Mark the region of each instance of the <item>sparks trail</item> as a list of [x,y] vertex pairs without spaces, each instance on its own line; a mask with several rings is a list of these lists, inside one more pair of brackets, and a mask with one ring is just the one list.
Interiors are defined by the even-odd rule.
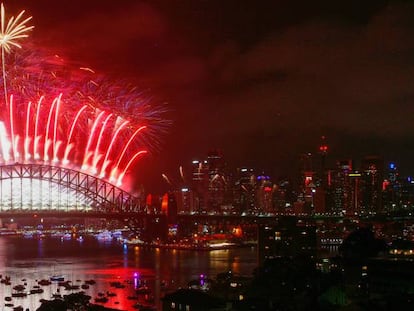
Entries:
[[[66,167],[74,166],[89,174],[98,176],[120,186],[125,175],[138,159],[147,152],[144,146],[138,147],[140,134],[147,129],[146,124],[136,128],[130,125],[130,121],[124,119],[109,112],[84,105],[71,113],[64,108],[63,99],[62,93],[51,102],[47,102],[42,96],[36,103],[28,102],[23,109],[17,109],[13,96],[10,97],[10,104],[9,117],[5,120],[0,121],[0,156],[3,163],[50,163],[55,165],[59,164]],[[124,137],[130,137],[126,142]],[[68,118],[71,122],[65,122]]]

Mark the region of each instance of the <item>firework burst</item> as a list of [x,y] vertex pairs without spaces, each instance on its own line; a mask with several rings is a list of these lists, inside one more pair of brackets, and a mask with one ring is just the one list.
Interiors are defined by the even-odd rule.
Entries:
[[0,12],[1,24],[0,40],[2,63],[3,84],[6,106],[8,106],[7,85],[6,81],[5,58],[5,52],[9,53],[13,46],[21,49],[21,45],[17,41],[28,36],[27,32],[33,29],[35,26],[26,26],[26,23],[30,21],[32,18],[31,16],[23,20],[24,11],[20,12],[15,19],[13,15],[8,21],[6,25],[5,9],[3,3],[1,3],[1,8]]

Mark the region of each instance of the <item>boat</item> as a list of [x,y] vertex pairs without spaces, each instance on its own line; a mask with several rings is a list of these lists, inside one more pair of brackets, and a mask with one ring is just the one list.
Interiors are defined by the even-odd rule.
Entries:
[[96,281],[92,279],[88,280],[85,280],[85,284],[92,285],[96,284]]
[[80,286],[78,285],[72,285],[68,284],[64,286],[65,290],[76,290],[80,289]]
[[2,283],[6,285],[11,285],[11,281],[9,276],[6,276],[3,280],[3,277],[0,281],[0,283]]
[[13,287],[13,289],[17,291],[21,291],[25,290],[25,286],[20,284]]
[[96,299],[95,297],[95,302],[104,303],[108,302],[108,298],[106,297],[97,297]]
[[137,300],[140,298],[137,296],[128,296],[127,299],[130,300]]
[[43,279],[39,281],[38,280],[38,284],[44,286],[50,285],[51,283],[51,281],[49,280]]
[[64,281],[64,276],[60,275],[54,275],[50,277],[50,280],[53,281]]
[[35,288],[30,290],[30,294],[34,294],[43,293],[44,291],[43,289],[39,288]]
[[132,238],[134,239],[126,240],[123,242],[126,243],[126,244],[135,246],[136,245],[142,245],[146,244],[145,241],[142,240],[138,238]]
[[104,231],[103,231],[95,235],[96,238],[100,241],[106,241],[108,242],[113,240],[113,236],[112,236],[111,232],[110,232],[106,230]]
[[62,241],[67,240],[71,240],[72,238],[72,234],[68,233],[65,233],[62,237],[61,235],[61,239]]
[[27,295],[27,293],[25,292],[15,292],[17,293],[12,293],[11,296],[14,297],[26,297]]

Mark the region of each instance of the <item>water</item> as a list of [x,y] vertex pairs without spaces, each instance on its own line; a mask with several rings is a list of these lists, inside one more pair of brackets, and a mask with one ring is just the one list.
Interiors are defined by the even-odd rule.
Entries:
[[[0,237],[0,273],[3,278],[10,276],[12,285],[0,284],[0,310],[12,310],[12,307],[5,307],[5,298],[15,292],[12,287],[19,284],[26,284],[26,293],[42,279],[48,279],[54,275],[62,275],[74,285],[82,285],[87,280],[95,280],[96,284],[84,289],[85,293],[92,297],[91,302],[101,293],[114,292],[116,296],[110,297],[105,306],[122,310],[133,310],[133,306],[137,301],[127,298],[131,296],[136,296],[135,289],[141,284],[146,284],[151,290],[150,295],[139,295],[139,302],[156,304],[157,310],[161,309],[161,299],[165,293],[186,285],[190,280],[197,279],[202,273],[213,279],[218,273],[230,270],[237,274],[250,276],[257,265],[256,249],[248,248],[208,251],[173,250],[152,248],[134,247],[127,248],[115,242],[102,243],[91,237],[79,242],[75,240],[63,241],[51,238],[43,239],[27,239],[15,237]],[[51,299],[52,294],[59,292],[63,295],[72,293],[59,286],[56,281],[50,285],[41,287],[45,292],[38,294],[32,294],[22,298],[13,297],[11,302],[16,306],[20,306],[31,311],[36,310],[40,305],[40,299]],[[125,288],[112,288],[109,283],[114,281],[121,283]]]

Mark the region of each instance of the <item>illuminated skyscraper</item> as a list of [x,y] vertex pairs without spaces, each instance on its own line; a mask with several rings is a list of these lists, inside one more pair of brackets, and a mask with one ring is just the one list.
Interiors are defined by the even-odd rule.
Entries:
[[352,172],[353,166],[351,160],[342,160],[337,162],[337,168],[331,172],[331,176],[330,181],[331,185],[332,205],[332,212],[340,214],[349,214],[352,209],[352,187],[350,178],[349,174]]
[[382,210],[382,189],[384,170],[384,166],[383,159],[379,157],[375,156],[371,156],[363,159],[361,167],[361,175],[362,198],[362,202],[361,211],[363,212],[370,213],[377,212]]
[[234,203],[239,213],[252,213],[255,211],[256,193],[255,194],[256,180],[253,168],[251,168],[244,167],[237,169],[236,178],[234,189]]
[[207,201],[209,180],[208,169],[207,161],[194,160],[192,163],[192,188],[194,195],[194,209],[199,212],[206,211],[207,209]]
[[314,195],[316,190],[317,184],[317,178],[313,163],[313,156],[310,152],[306,154],[302,155],[301,160],[302,167],[301,178],[302,178],[301,183],[301,194],[300,201],[304,203],[305,207],[304,206],[306,212],[313,212],[314,208]]
[[383,206],[385,210],[390,211],[396,210],[402,207],[403,188],[404,190],[403,184],[404,184],[402,180],[400,180],[399,173],[396,164],[392,162],[393,163],[389,163],[387,172],[386,177],[383,182],[382,190],[383,192]]
[[325,136],[321,136],[321,142],[319,148],[320,162],[320,166],[318,172],[318,186],[321,186],[325,188],[323,189],[327,189],[328,185],[328,178],[327,165],[326,160],[327,162],[328,147]]
[[256,209],[258,213],[273,213],[276,211],[273,207],[273,194],[274,188],[269,176],[263,174],[256,177]]
[[207,204],[209,211],[213,211],[220,212],[220,208],[225,202],[225,198],[227,187],[227,175],[225,172],[225,163],[221,152],[217,150],[209,151],[207,158],[208,176],[208,200]]

